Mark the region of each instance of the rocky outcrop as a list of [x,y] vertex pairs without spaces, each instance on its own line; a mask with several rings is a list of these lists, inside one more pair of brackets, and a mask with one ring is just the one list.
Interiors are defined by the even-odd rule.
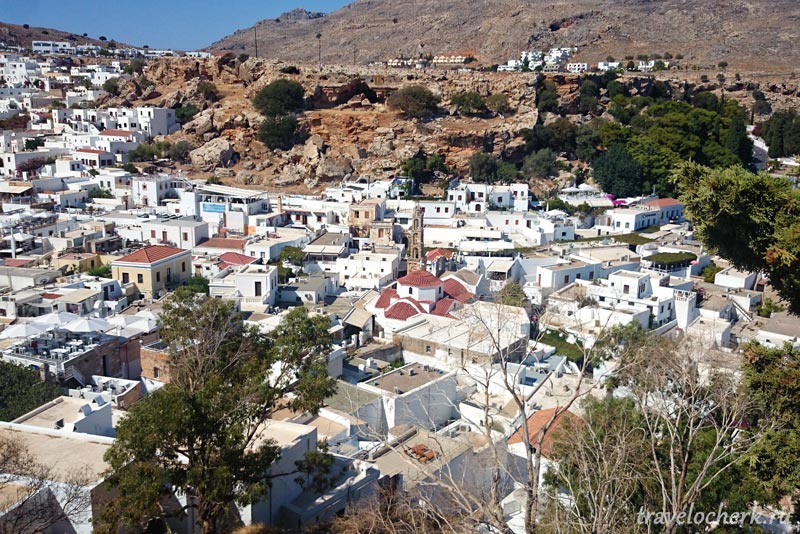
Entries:
[[211,171],[218,167],[229,167],[238,163],[240,156],[230,141],[224,138],[220,137],[208,142],[198,148],[191,151],[190,156],[191,163],[196,169],[204,171]]

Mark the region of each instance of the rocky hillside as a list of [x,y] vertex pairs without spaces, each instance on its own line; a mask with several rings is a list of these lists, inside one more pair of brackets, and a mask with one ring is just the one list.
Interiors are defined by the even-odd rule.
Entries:
[[[35,40],[56,41],[65,41],[73,43],[73,45],[84,44],[105,45],[107,42],[102,41],[85,36],[73,33],[49,28],[35,27],[31,26],[26,28],[22,25],[0,22],[0,42],[4,42],[9,46],[20,46],[30,48],[31,42]],[[108,35],[108,39],[112,39],[114,35]],[[116,43],[121,45],[124,43]]]
[[274,19],[259,21],[254,28],[242,29],[210,46],[210,50],[255,53],[254,34],[258,35],[258,56],[296,61],[316,61],[319,51],[324,62],[350,64],[354,59],[361,64],[403,55],[416,57],[420,53],[442,54],[470,49],[486,63],[503,62],[516,56],[523,49],[543,49],[552,46],[575,46],[579,48],[578,59],[594,62],[613,56],[660,53],[683,54],[683,63],[706,68],[726,60],[732,68],[744,71],[789,72],[800,63],[800,49],[796,45],[797,27],[800,22],[800,1],[788,0],[594,0],[359,0],[327,15],[296,10]]
[[[223,58],[200,60],[183,58],[150,62],[145,70],[146,82],[139,78],[126,78],[121,81],[119,95],[98,101],[99,106],[150,105],[178,108],[193,107],[199,111],[180,131],[166,139],[174,143],[182,139],[192,144],[191,160],[177,167],[199,177],[215,176],[227,183],[301,192],[314,191],[349,174],[384,178],[399,172],[402,162],[420,151],[441,154],[452,169],[466,175],[469,157],[477,150],[487,150],[506,159],[517,160],[525,141],[519,133],[540,120],[546,123],[555,119],[555,114],[540,116],[536,108],[536,75],[481,72],[408,72],[370,67],[326,66],[321,70],[315,65],[286,63],[251,58],[244,62]],[[256,137],[262,118],[250,102],[258,90],[278,78],[293,79],[304,86],[308,108],[301,118],[308,130],[308,140],[290,150],[268,150]],[[384,96],[409,83],[424,85],[441,97],[442,112],[429,121],[410,120],[385,106]],[[476,117],[458,114],[450,102],[451,95],[464,91],[475,91],[484,96],[503,92],[508,98],[510,111],[502,116],[488,113]],[[580,124],[592,118],[576,112],[580,78],[558,75],[554,79],[559,95],[559,113]],[[756,82],[743,81],[696,83],[699,89],[711,90],[750,105]],[[775,109],[796,106],[799,95],[797,83],[789,82],[759,85]],[[633,94],[649,94],[656,80],[652,78],[627,75],[623,80]],[[661,73],[669,91],[682,91],[687,82],[671,73]],[[202,81],[215,84],[220,97],[209,101],[198,88]],[[600,105],[606,107],[609,98],[601,94]],[[555,183],[535,184],[545,189]]]

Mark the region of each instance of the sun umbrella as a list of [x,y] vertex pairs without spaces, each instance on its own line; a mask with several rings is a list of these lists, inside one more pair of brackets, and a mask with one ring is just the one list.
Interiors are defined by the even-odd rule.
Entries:
[[74,321],[70,322],[63,326],[63,328],[75,333],[80,332],[100,332],[108,330],[112,326],[109,322],[102,319],[92,318],[81,318]]
[[48,330],[54,326],[48,326],[48,325],[33,323],[20,323],[9,327],[0,332],[0,339],[19,338],[24,338],[36,336]]
[[54,326],[61,326],[70,322],[77,320],[81,318],[79,315],[68,312],[54,312],[37,317],[33,322],[36,324],[46,324]]

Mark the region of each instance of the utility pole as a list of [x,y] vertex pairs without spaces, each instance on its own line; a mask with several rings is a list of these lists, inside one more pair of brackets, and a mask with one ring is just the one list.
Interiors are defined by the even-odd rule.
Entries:
[[257,28],[258,27],[254,26],[254,38],[255,52],[254,56],[258,59],[258,45]]
[[357,65],[356,64],[356,45],[354,42],[353,47],[353,66]]
[[322,37],[321,33],[316,33],[316,37],[318,41],[318,62],[321,69],[321,37]]

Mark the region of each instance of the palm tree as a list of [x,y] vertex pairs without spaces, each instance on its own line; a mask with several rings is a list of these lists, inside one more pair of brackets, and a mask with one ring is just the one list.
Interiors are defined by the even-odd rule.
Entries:
[[321,37],[322,37],[321,33],[316,33],[316,37],[318,41],[318,61],[321,66]]

